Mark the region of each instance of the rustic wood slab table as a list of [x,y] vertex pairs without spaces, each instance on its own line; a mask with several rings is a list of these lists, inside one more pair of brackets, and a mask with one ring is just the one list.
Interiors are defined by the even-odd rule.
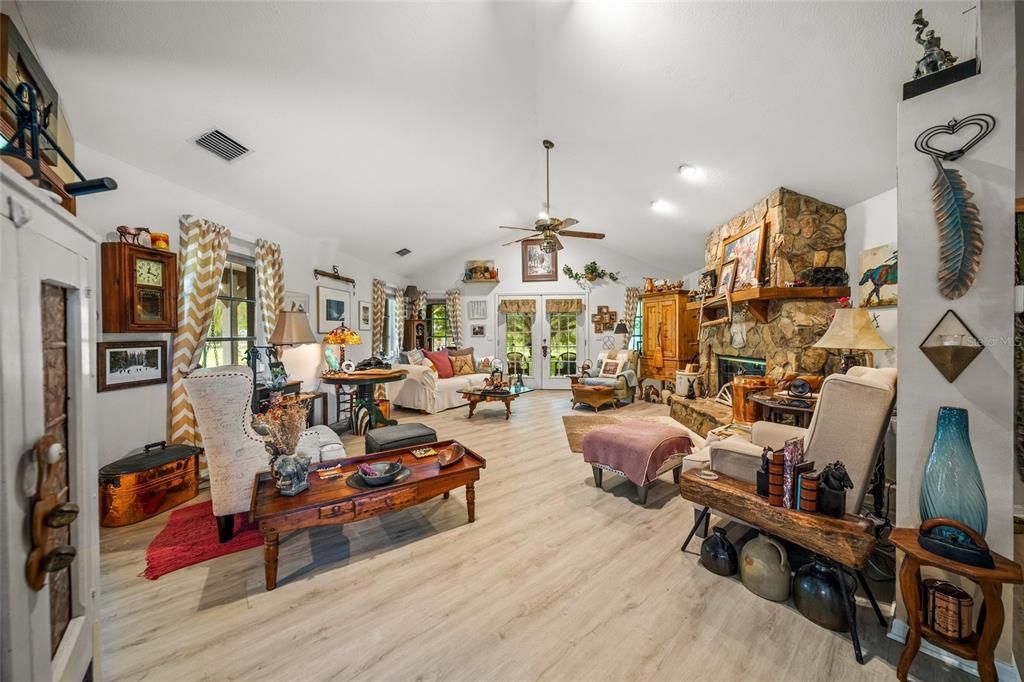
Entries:
[[787,540],[816,553],[825,559],[839,576],[839,584],[843,593],[855,656],[858,663],[864,664],[856,621],[856,607],[852,594],[847,593],[843,566],[851,567],[865,592],[881,625],[886,628],[886,622],[862,571],[876,545],[873,524],[865,518],[848,514],[840,518],[769,505],[767,498],[757,495],[755,485],[720,474],[717,480],[706,480],[698,476],[694,469],[683,474],[680,484],[680,494],[684,498],[703,508],[682,547],[684,552],[700,525],[707,523],[712,509],[737,519],[745,524]]
[[[448,499],[451,490],[465,486],[468,517],[470,524],[475,520],[475,484],[486,465],[484,458],[466,447],[464,457],[456,463],[442,469],[437,462],[437,454],[418,459],[409,452],[414,448],[431,447],[438,451],[456,441],[448,440],[425,445],[418,445],[357,457],[326,461],[316,465],[318,471],[340,465],[341,476],[322,479],[316,471],[309,472],[309,489],[295,496],[283,496],[278,492],[270,472],[257,473],[249,519],[257,523],[264,540],[265,577],[267,590],[275,589],[277,582],[279,533],[318,526],[350,523],[416,505],[442,494]],[[356,487],[348,480],[361,462],[394,461],[400,457],[411,473],[391,484],[378,487]]]

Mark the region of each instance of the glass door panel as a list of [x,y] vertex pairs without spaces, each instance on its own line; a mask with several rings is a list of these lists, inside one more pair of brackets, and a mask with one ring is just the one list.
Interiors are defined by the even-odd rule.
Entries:
[[[544,372],[542,380],[542,387],[548,389],[569,389],[571,385],[570,376],[577,375],[579,366],[585,353],[585,330],[583,326],[583,315],[571,312],[545,312],[545,328],[542,343],[542,353],[544,357]],[[553,296],[552,298],[564,299],[564,296]]]

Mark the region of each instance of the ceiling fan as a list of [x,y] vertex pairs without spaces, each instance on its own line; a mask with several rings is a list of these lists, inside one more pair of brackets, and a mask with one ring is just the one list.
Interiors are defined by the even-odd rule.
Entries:
[[543,212],[532,228],[499,226],[499,229],[510,229],[531,232],[531,235],[507,243],[502,246],[509,245],[540,237],[542,241],[540,245],[541,250],[548,253],[564,249],[559,237],[571,237],[591,239],[603,239],[606,235],[596,232],[571,231],[567,229],[577,224],[578,220],[571,217],[561,219],[550,216],[550,169],[549,154],[554,145],[552,141],[544,139],[542,143],[545,150],[546,180],[546,197]]

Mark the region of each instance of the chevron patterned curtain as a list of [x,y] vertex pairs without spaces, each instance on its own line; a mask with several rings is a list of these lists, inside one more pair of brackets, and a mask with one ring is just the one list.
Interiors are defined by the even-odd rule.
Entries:
[[416,308],[414,312],[414,319],[425,319],[426,315],[428,297],[427,296],[427,292],[420,290],[416,303]]
[[371,354],[379,358],[383,353],[383,339],[384,331],[386,298],[385,291],[385,282],[378,279],[373,279],[372,283],[371,300],[371,309],[372,313],[371,326]]
[[395,319],[397,343],[397,351],[401,350],[403,346],[404,328],[406,300],[402,294],[403,292],[399,289],[395,297]]
[[627,287],[625,291],[624,311],[623,315],[625,324],[630,335],[632,335],[634,327],[637,311],[640,293],[640,289],[636,287]]
[[195,425],[195,418],[186,394],[183,379],[196,366],[205,343],[225,264],[230,231],[226,228],[201,218],[184,215],[180,217],[180,249],[178,255],[178,329],[174,337],[171,373],[171,393],[169,442],[199,444],[200,438]]
[[255,253],[257,288],[262,317],[265,343],[269,340],[274,330],[278,315],[278,311],[284,306],[284,280],[283,263],[279,244],[259,239],[256,242]]
[[458,348],[462,347],[461,330],[461,291],[457,289],[453,289],[446,292],[446,310],[447,316],[448,334],[451,340],[451,344]]

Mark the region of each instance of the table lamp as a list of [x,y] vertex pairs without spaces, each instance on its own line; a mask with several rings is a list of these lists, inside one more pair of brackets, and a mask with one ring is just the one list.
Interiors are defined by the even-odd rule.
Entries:
[[838,308],[828,330],[812,347],[839,350],[842,356],[844,374],[852,367],[859,365],[860,361],[857,355],[851,351],[887,350],[893,348],[878,334],[866,308]]
[[[278,362],[277,346],[294,346],[318,342],[311,329],[305,309],[293,303],[290,310],[279,309],[274,330],[265,346],[251,346],[246,352],[246,359],[254,374],[254,385],[259,360],[263,357],[262,349],[266,351],[271,376],[266,386],[272,390],[281,388],[288,379],[282,363]],[[253,400],[253,412],[258,412],[258,405],[254,389]]]

